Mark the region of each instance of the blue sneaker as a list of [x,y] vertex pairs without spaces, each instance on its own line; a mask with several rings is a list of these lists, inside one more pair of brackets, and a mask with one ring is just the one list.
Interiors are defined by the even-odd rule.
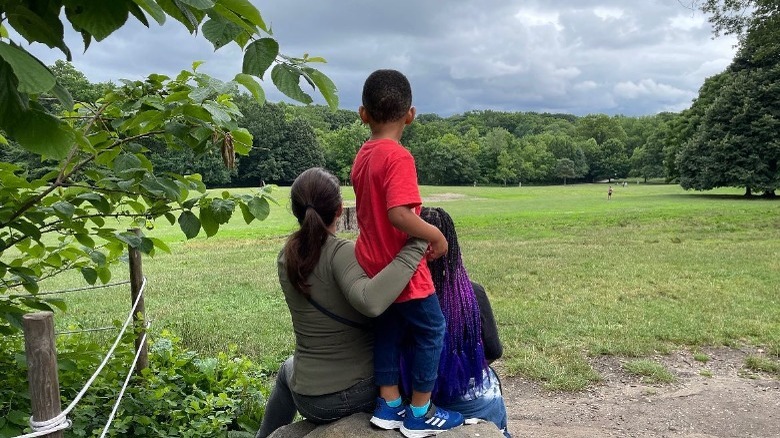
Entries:
[[403,424],[407,408],[402,402],[401,406],[393,408],[389,406],[383,398],[378,397],[376,406],[372,418],[370,419],[370,423],[380,428],[388,430],[397,429],[401,428]]
[[416,417],[410,414],[405,417],[401,429],[401,433],[408,438],[422,438],[435,435],[463,424],[464,420],[463,414],[453,411],[449,411],[435,406],[432,402],[426,414],[420,417]]

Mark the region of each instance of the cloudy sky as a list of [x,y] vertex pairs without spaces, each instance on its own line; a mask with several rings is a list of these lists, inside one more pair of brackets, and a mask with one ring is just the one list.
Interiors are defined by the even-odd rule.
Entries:
[[[264,2],[253,0],[279,40],[283,54],[322,56],[329,61],[319,68],[338,85],[341,108],[357,109],[364,77],[377,68],[393,68],[403,71],[411,80],[417,112],[447,115],[478,109],[572,113],[579,116],[591,113],[649,115],[664,111],[678,111],[689,107],[704,79],[725,69],[735,54],[734,39],[723,37],[713,40],[706,17],[681,5],[686,0],[400,0],[376,2],[361,0],[279,0]],[[81,38],[73,33],[67,40],[74,54],[74,65],[93,81],[142,78],[150,73],[174,74],[189,67],[194,59],[207,61],[202,70],[225,81],[241,70],[241,51],[234,44],[216,51],[203,37],[194,37],[175,21],[148,29],[134,21],[81,55]],[[33,47],[32,51],[48,64],[61,57],[61,52]],[[268,100],[279,101],[282,96],[267,85]]]

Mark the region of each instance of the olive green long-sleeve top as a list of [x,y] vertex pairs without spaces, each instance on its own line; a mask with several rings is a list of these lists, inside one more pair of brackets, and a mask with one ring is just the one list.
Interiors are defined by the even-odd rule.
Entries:
[[[318,310],[299,292],[293,287],[287,277],[283,250],[278,257],[278,276],[291,314],[296,340],[291,390],[299,394],[313,396],[341,391],[373,376],[373,345],[374,335],[371,330],[352,327],[337,321]],[[374,277],[370,279],[357,262],[354,252],[354,242],[330,235],[323,246],[318,264],[307,280],[313,300],[332,313],[360,324],[368,323],[372,317],[378,316],[393,302],[407,284],[418,265],[427,247],[427,242],[419,239],[410,240],[390,264]]]

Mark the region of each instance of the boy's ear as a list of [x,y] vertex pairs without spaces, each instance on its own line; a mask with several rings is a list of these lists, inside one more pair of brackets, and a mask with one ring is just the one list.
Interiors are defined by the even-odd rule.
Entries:
[[405,120],[405,124],[407,125],[411,124],[414,119],[416,115],[416,109],[413,105],[407,113]]
[[364,106],[360,105],[358,111],[361,120],[364,124],[368,124],[369,122],[369,116]]

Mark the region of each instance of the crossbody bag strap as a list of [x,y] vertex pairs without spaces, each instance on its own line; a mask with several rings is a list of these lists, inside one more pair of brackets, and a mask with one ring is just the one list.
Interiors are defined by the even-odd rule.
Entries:
[[305,295],[307,300],[317,309],[324,314],[334,320],[351,327],[359,329],[368,330],[373,329],[373,324],[369,323],[359,323],[346,318],[342,317],[331,312],[322,306],[313,299],[309,295]]

